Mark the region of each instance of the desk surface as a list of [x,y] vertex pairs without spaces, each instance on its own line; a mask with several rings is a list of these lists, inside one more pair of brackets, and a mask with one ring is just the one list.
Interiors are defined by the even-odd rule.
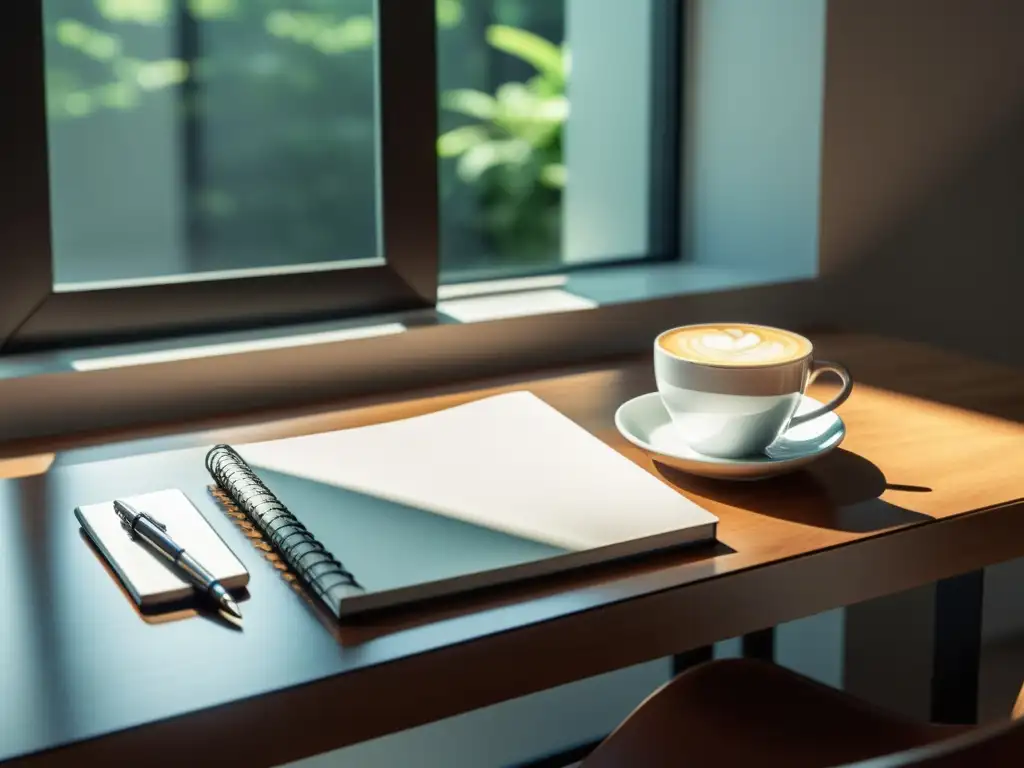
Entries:
[[[671,654],[808,614],[933,581],[1024,554],[1024,374],[906,343],[859,337],[818,338],[823,355],[848,362],[860,384],[840,412],[849,427],[843,448],[800,474],[755,484],[720,484],[661,471],[615,433],[612,416],[618,403],[654,388],[647,358],[390,403],[340,410],[157,440],[46,453],[0,460],[0,615],[3,627],[0,675],[0,760],[32,753],[49,764],[115,757],[126,763],[159,760],[179,762],[218,755],[243,765],[277,764],[623,666]],[[629,457],[721,517],[718,545],[531,583],[338,628],[297,596],[209,499],[202,458],[207,445],[350,427],[428,412],[500,391],[528,388]],[[180,487],[188,493],[253,572],[242,633],[208,617],[182,613],[158,623],[143,621],[78,530],[71,512],[75,505],[165,487]],[[229,752],[221,736],[240,733]],[[137,453],[185,446],[170,453]]]

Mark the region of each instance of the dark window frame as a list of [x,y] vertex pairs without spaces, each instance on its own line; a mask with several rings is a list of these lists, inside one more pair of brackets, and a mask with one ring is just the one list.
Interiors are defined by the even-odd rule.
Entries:
[[54,291],[45,89],[43,0],[22,0],[11,5],[0,31],[0,65],[8,75],[0,85],[0,96],[11,117],[0,121],[0,164],[6,179],[0,186],[0,352],[149,338],[432,307],[436,302],[438,275],[438,196],[436,180],[437,88],[434,70],[436,38],[434,0],[377,0],[377,57],[379,190],[383,264],[291,273],[91,289],[60,292]]
[[682,133],[684,117],[683,101],[685,48],[686,0],[660,0],[655,4],[650,32],[651,80],[649,84],[652,95],[650,164],[651,211],[649,215],[650,241],[654,249],[650,260],[682,260],[685,256],[682,249],[682,192],[683,162]]

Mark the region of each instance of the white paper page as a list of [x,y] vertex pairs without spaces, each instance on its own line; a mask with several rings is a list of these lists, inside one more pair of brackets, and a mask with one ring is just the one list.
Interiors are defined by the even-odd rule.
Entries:
[[[239,453],[257,469],[268,469],[369,494],[577,552],[713,522],[718,519],[655,478],[529,392],[514,392],[484,399],[431,414],[367,427],[239,446]],[[302,509],[293,510],[301,520]]]

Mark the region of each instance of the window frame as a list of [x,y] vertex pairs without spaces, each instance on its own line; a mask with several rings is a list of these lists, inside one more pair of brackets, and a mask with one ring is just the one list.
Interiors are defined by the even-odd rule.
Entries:
[[109,287],[56,291],[54,285],[46,106],[43,0],[24,0],[9,8],[10,18],[0,29],[0,65],[11,75],[0,86],[0,97],[17,119],[0,121],[0,163],[9,181],[0,185],[0,354],[66,346],[115,342],[434,307],[439,273],[438,194],[436,179],[437,85],[432,62],[436,61],[436,20],[433,0],[377,0],[378,185],[382,265],[312,269],[308,271]]

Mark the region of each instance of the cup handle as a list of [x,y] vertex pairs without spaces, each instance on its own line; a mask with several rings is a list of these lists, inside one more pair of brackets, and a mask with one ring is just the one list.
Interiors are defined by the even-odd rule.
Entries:
[[790,420],[789,427],[804,423],[819,417],[835,409],[844,403],[850,395],[853,387],[853,381],[847,368],[839,363],[814,360],[812,364],[807,384],[809,387],[822,373],[833,373],[841,379],[842,386],[839,392],[832,400],[808,413],[795,416]]

